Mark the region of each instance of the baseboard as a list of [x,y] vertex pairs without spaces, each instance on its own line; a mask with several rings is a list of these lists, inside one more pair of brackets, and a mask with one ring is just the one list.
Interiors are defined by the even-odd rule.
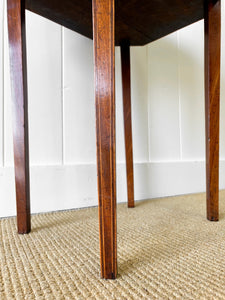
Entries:
[[[96,164],[82,164],[80,165],[52,166],[31,166],[31,207],[32,213],[44,212],[67,209],[93,206],[97,205],[97,189]],[[135,183],[135,199],[137,200],[191,193],[205,192],[205,163],[202,161],[195,161],[180,162],[173,162],[135,163],[134,169]],[[13,167],[0,168],[0,217],[11,216],[16,214],[14,172]],[[122,163],[117,164],[117,202],[125,202],[127,198],[125,165]],[[223,159],[220,164],[220,189],[225,189],[225,162]]]

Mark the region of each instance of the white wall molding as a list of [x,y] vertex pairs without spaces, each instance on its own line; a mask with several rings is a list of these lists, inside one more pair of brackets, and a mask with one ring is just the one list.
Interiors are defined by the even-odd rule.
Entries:
[[[95,206],[97,205],[97,187],[96,164],[77,164],[75,165],[53,166],[31,166],[31,207],[32,213]],[[172,162],[135,163],[134,167],[135,185],[135,200],[138,200],[191,193],[205,192],[205,165],[204,161],[192,161],[180,162],[176,161]],[[15,192],[14,171],[13,167],[0,168],[0,193],[1,197],[0,206],[0,217],[15,215],[16,209]],[[125,167],[124,162],[117,164],[117,203],[126,201],[127,197]],[[225,189],[225,160],[220,161],[220,189]]]

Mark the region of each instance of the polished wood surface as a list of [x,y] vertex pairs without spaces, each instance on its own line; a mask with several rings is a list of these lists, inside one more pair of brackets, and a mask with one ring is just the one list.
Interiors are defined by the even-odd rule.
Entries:
[[219,111],[220,105],[220,52],[221,26],[221,5],[220,0],[207,0],[205,6],[205,103],[206,147],[206,183],[207,205],[207,218],[212,221],[218,221],[219,179],[219,121],[220,115]]
[[93,0],[93,21],[94,43],[94,57],[95,89],[96,115],[97,156],[98,188],[99,205],[100,243],[101,277],[108,279],[112,279],[116,278],[117,272],[116,222],[116,167],[115,144],[115,46],[114,42],[115,28],[114,0]]
[[123,103],[124,127],[125,144],[126,160],[126,166],[127,184],[128,206],[130,208],[134,207],[134,186],[133,163],[133,154],[132,131],[132,123],[131,100],[131,89],[130,66],[130,46],[129,41],[123,41],[120,46],[121,50],[121,55],[122,77]]
[[[131,45],[144,45],[164,36],[172,32],[199,20],[204,17],[204,0],[182,1],[178,0],[131,0],[127,1],[123,0],[115,0],[115,13],[116,17],[115,30],[115,43],[119,46],[123,40],[128,39]],[[92,15],[91,0],[65,0],[61,1],[57,0],[26,0],[26,8],[40,15],[58,23],[87,37],[92,38]]]
[[8,0],[7,6],[8,24],[9,47],[10,63],[11,80],[12,102],[13,112],[12,116],[13,120],[13,132],[14,154],[16,189],[17,211],[17,215],[18,233],[28,233],[30,230],[30,196],[29,173],[29,160],[28,137],[28,118],[27,95],[27,79],[26,56],[26,46],[25,23],[25,8],[24,1],[18,0]]

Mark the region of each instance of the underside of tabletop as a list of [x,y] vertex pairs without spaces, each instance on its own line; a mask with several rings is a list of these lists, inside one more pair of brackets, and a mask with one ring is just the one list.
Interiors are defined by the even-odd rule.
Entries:
[[[204,12],[203,3],[204,5],[204,0],[182,0],[131,0],[127,1],[121,0],[115,0],[116,14],[116,29],[115,44],[120,45],[123,40],[128,40],[131,45],[144,45],[160,38],[181,28],[191,24],[203,18]],[[49,19],[81,34],[89,38],[92,38],[92,0],[26,0],[26,8],[31,11]]]

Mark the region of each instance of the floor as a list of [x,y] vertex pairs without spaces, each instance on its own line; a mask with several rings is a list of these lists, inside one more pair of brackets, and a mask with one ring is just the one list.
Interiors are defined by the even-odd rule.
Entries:
[[17,235],[15,218],[1,219],[0,225],[0,299],[120,299],[225,299],[225,191],[221,191],[220,196],[220,221],[212,223],[205,219],[205,194],[199,194],[149,200],[137,202],[135,209],[128,209],[125,204],[119,204],[117,209],[118,219],[118,279],[110,281],[100,279],[99,269],[98,213],[97,208],[93,208],[36,215],[32,216],[32,232],[28,235]]

